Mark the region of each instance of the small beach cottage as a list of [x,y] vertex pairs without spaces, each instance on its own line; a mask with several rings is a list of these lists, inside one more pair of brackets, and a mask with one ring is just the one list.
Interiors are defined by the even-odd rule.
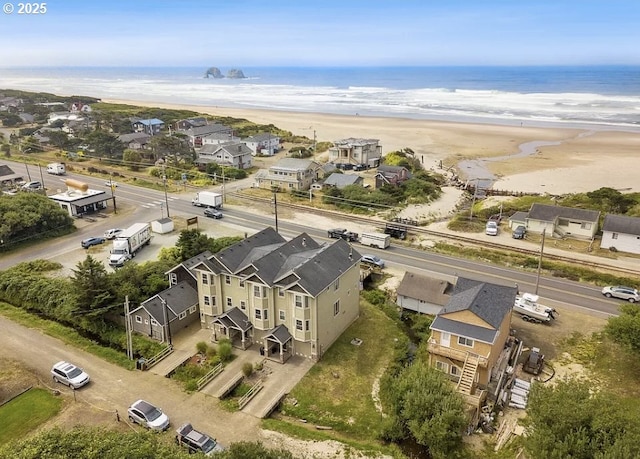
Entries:
[[630,217],[621,215],[607,214],[604,219],[602,231],[602,238],[600,246],[603,249],[608,249],[627,253],[640,254],[640,218],[636,217]]

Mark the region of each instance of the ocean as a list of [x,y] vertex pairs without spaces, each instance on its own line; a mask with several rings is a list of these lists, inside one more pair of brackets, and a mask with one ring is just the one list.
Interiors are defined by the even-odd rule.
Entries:
[[[84,95],[107,99],[122,99],[146,102],[186,104],[207,107],[221,107],[372,116],[385,116],[454,121],[547,126],[562,125],[600,127],[629,130],[640,129],[640,66],[555,67],[446,67],[310,68],[283,67],[241,68],[247,79],[204,79],[206,68],[195,67],[151,68],[91,67],[0,68],[0,90],[6,88],[69,95]],[[219,68],[225,75],[229,68]]]

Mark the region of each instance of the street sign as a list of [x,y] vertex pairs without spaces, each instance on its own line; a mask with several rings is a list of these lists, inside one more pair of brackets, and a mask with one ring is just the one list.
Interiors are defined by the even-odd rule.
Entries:
[[198,217],[196,216],[197,217],[188,218],[186,221],[186,222],[188,226],[193,224],[197,224],[198,222]]

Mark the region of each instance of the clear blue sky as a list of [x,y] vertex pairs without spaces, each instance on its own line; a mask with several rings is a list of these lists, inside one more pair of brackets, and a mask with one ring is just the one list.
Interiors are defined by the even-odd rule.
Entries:
[[127,0],[53,0],[46,2],[47,13],[38,15],[17,15],[18,2],[9,1],[16,8],[12,14],[0,13],[0,66],[47,65],[126,66],[332,66],[449,65],[640,64],[640,0],[394,0],[341,0],[260,1],[256,0]]

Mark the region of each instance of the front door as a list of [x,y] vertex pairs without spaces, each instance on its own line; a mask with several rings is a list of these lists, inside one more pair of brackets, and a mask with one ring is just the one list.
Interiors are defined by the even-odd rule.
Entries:
[[450,341],[451,335],[450,333],[442,332],[441,333],[441,345],[444,347],[450,347]]

